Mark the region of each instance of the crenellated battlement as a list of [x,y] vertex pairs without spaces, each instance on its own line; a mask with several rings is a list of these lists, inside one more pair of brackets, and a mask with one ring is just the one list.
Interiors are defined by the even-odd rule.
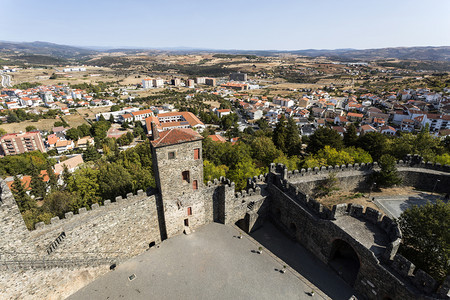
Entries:
[[219,179],[215,178],[212,182],[210,181],[207,182],[206,186],[209,187],[216,187],[222,185],[226,185],[230,187],[235,186],[235,183],[225,177],[221,176]]
[[124,208],[136,202],[145,200],[150,201],[155,201],[155,196],[149,196],[142,190],[138,190],[136,194],[128,193],[124,199],[122,196],[115,197],[114,201],[108,200],[110,199],[104,201],[103,205],[96,203],[92,204],[90,208],[86,207],[79,208],[77,213],[69,212],[65,213],[65,217],[61,219],[57,216],[50,219],[50,224],[45,224],[44,222],[40,222],[35,225],[35,231],[38,232],[46,230],[52,230],[54,227],[64,225],[69,222],[76,223],[79,219],[83,218],[88,218],[92,214],[96,213],[96,214],[117,209]]

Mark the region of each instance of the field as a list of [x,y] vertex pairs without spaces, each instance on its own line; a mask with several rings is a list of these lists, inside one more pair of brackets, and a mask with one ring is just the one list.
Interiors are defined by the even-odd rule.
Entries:
[[[0,125],[0,128],[4,129],[8,133],[17,133],[21,131],[25,132],[27,126],[34,126],[40,130],[45,131],[50,131],[54,127],[53,124],[59,119],[42,119],[36,122],[29,120],[18,123],[9,123]],[[73,114],[63,117],[66,122],[72,127],[76,127],[83,124],[87,123],[84,118],[84,114],[88,113],[89,117],[95,116],[95,112],[93,112],[88,109],[80,109],[78,113]],[[110,108],[106,108],[108,112]],[[98,110],[95,107],[94,110]],[[105,108],[101,109],[105,110]]]
[[[38,82],[47,85],[54,85],[60,83],[73,84],[86,83],[90,83],[94,84],[100,81],[106,82],[115,81],[126,78],[122,76],[122,78],[115,76],[112,70],[113,69],[96,67],[86,67],[87,71],[85,72],[69,72],[64,74],[73,77],[59,77],[55,79],[48,79],[52,74],[65,67],[48,67],[47,69],[41,68],[20,69],[16,72],[10,74],[12,77],[12,85],[14,85],[25,82]],[[101,75],[99,76],[89,76],[91,75]]]

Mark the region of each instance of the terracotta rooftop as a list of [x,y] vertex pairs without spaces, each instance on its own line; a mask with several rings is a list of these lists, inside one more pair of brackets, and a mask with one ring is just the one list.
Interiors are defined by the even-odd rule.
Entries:
[[208,137],[212,139],[213,141],[218,142],[226,142],[226,139],[220,135],[216,135],[217,134],[213,135],[209,135]]
[[159,138],[155,140],[151,141],[152,146],[156,148],[157,147],[161,147],[180,143],[194,141],[203,139],[203,137],[195,131],[189,128],[175,128],[159,133]]

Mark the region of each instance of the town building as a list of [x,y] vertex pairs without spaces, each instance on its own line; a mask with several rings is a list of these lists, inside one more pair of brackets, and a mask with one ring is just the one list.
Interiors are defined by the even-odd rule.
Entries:
[[147,78],[142,80],[142,85],[143,89],[148,89],[154,87],[153,83],[153,79],[151,78]]
[[247,74],[245,73],[235,72],[237,73],[231,73],[229,76],[230,81],[247,81]]
[[159,132],[164,131],[176,128],[191,128],[195,129],[199,131],[203,131],[206,127],[195,115],[190,112],[171,112],[167,113],[163,113],[159,114],[155,117],[151,116],[145,119],[146,126],[148,134],[152,134],[152,130],[151,123],[154,122]]
[[0,154],[1,156],[21,154],[26,152],[37,151],[46,152],[42,138],[39,131],[30,131],[32,132],[21,133],[17,133],[7,134],[0,137]]

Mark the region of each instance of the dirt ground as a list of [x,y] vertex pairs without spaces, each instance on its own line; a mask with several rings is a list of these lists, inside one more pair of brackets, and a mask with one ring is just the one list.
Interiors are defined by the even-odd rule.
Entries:
[[113,70],[108,68],[98,67],[86,67],[87,71],[83,72],[68,72],[63,74],[73,77],[63,77],[55,79],[48,79],[52,74],[61,70],[66,67],[57,67],[55,68],[50,68],[46,69],[42,68],[18,69],[18,71],[10,74],[12,77],[12,85],[14,85],[25,82],[38,82],[47,85],[54,85],[60,83],[74,84],[85,83],[90,83],[94,84],[100,81],[107,82],[120,80],[125,78],[113,76]]
[[[21,131],[25,132],[27,126],[34,126],[40,130],[46,131],[50,131],[54,127],[54,123],[60,119],[42,119],[36,122],[29,120],[18,123],[9,123],[0,125],[0,128],[4,129],[8,133],[17,133]],[[76,127],[83,124],[87,123],[83,116],[84,114],[80,115],[79,113],[77,113],[62,117],[72,127]]]
[[317,202],[318,201],[331,210],[333,205],[344,203],[348,203],[359,204],[366,207],[370,207],[379,210],[379,209],[373,202],[369,201],[372,197],[388,196],[395,195],[408,195],[418,193],[413,187],[396,187],[392,188],[381,189],[378,191],[371,192],[369,198],[369,193],[363,193],[347,192],[337,191],[326,197],[316,198]]

